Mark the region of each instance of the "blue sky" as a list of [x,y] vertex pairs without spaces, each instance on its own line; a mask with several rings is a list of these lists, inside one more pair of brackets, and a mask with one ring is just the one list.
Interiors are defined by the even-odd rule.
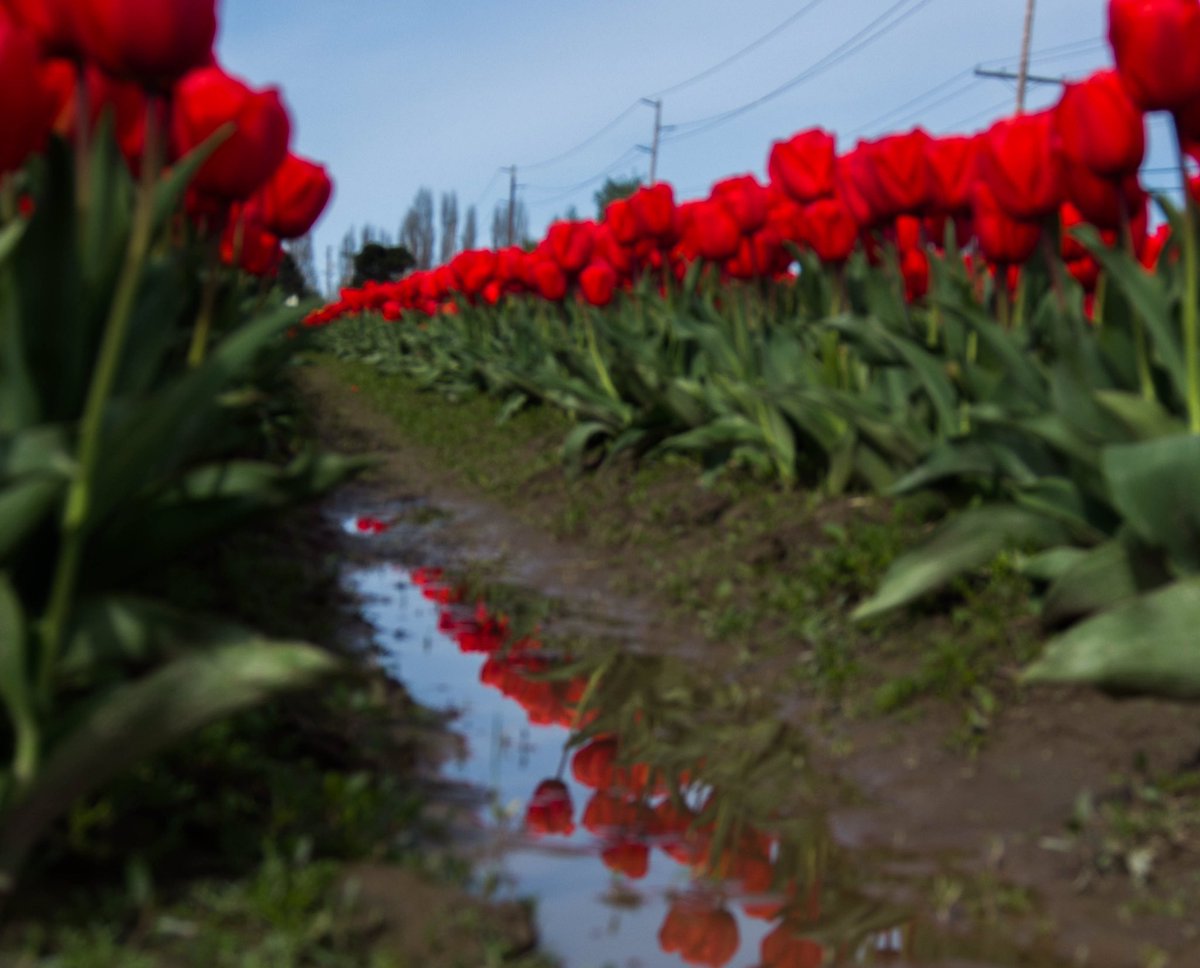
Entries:
[[[484,239],[493,205],[507,195],[507,177],[497,169],[515,162],[535,233],[573,204],[585,215],[594,212],[592,196],[603,177],[570,191],[619,160],[613,174],[647,174],[649,159],[634,146],[649,143],[654,112],[640,106],[584,148],[553,164],[537,166],[585,140],[636,102],[718,63],[810,4],[812,10],[748,55],[703,80],[664,95],[664,124],[680,126],[665,133],[658,173],[685,197],[699,196],[718,178],[744,172],[763,174],[770,142],[817,123],[838,132],[843,149],[859,138],[922,124],[934,132],[977,130],[1012,108],[1013,85],[966,74],[979,63],[1015,69],[1025,3],[1021,0],[905,0],[895,16],[912,13],[865,48],[752,111],[689,136],[689,123],[750,102],[814,65],[898,3],[893,0],[456,0],[428,4],[387,0],[223,0],[219,55],[226,68],[258,84],[280,84],[294,117],[294,150],[328,164],[338,185],[334,202],[317,229],[318,262],[350,226],[371,223],[394,232],[419,187],[458,192],[462,208],[478,200]],[[1111,60],[1104,42],[1105,0],[1038,0],[1034,71],[1052,76],[1081,76]],[[1152,122],[1150,168],[1171,164],[1166,124]],[[1055,88],[1032,88],[1031,108],[1056,100]],[[931,91],[905,111],[894,110]]]

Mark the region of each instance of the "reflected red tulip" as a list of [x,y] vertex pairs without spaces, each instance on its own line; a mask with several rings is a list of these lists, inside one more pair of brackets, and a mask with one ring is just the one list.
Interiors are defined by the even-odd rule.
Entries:
[[622,842],[603,849],[601,856],[603,862],[609,869],[632,879],[641,879],[647,875],[649,867],[649,849],[646,845],[634,842]]
[[733,958],[740,944],[737,923],[733,915],[718,904],[705,898],[685,896],[673,901],[658,936],[660,946],[665,953],[677,953],[687,964],[715,968],[721,968]]
[[574,832],[573,811],[569,790],[561,780],[547,779],[538,785],[528,805],[525,818],[526,830],[535,835],[553,835],[568,836]]
[[761,968],[822,968],[825,962],[825,952],[823,947],[815,942],[801,937],[791,925],[785,921],[764,938],[761,947]]

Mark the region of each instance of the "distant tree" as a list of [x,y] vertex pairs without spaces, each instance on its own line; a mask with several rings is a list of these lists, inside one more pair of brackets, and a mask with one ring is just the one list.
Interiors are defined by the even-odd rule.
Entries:
[[319,280],[313,243],[312,235],[306,235],[302,238],[285,243],[285,250],[293,261],[303,285],[303,291],[296,293],[302,297],[316,293],[319,288]]
[[477,248],[478,237],[478,223],[476,207],[472,205],[467,209],[462,232],[460,251],[465,251]]
[[355,229],[352,225],[343,237],[338,254],[338,286],[344,286],[349,285],[354,273],[354,259],[359,247],[355,244],[357,235]]
[[449,262],[456,253],[456,247],[458,243],[458,200],[455,192],[441,194],[440,212],[441,218],[440,253],[440,263],[444,264]]
[[597,208],[597,217],[602,218],[607,207],[612,201],[629,197],[643,184],[639,176],[633,175],[625,178],[607,178],[602,187],[593,195]]
[[415,258],[412,252],[403,246],[387,246],[374,242],[369,242],[353,257],[353,275],[350,281],[352,287],[362,287],[367,281],[382,282],[394,281],[415,265]]
[[302,300],[310,297],[314,293],[292,252],[285,250],[279,265],[276,280],[278,285],[288,297],[295,297]]
[[432,268],[435,250],[434,202],[432,190],[423,187],[416,194],[413,202],[401,225],[400,244],[409,250],[416,261],[416,267],[422,269]]

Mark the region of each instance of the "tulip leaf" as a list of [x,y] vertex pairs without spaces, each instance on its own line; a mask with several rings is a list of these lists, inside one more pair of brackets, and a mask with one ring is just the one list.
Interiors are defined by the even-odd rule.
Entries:
[[329,654],[305,644],[266,642],[247,633],[215,648],[180,657],[142,678],[119,686],[97,700],[89,711],[46,758],[34,784],[0,818],[0,881],[17,869],[39,837],[79,797],[93,791],[138,761],[167,747],[206,724],[258,703],[281,691],[309,686],[336,669],[336,662]]
[[1200,625],[1200,578],[1192,577],[1125,602],[1073,628],[1049,642],[1042,657],[1025,671],[1024,680],[1034,683],[1072,683],[1093,685],[1113,692],[1157,695],[1190,700],[1200,699],[1200,651],[1196,642],[1196,630]]
[[[3,711],[12,725],[15,737],[15,755],[11,770],[17,783],[22,786],[29,781],[38,755],[39,734],[30,679],[27,626],[21,604],[7,574],[0,572],[0,686],[0,699],[3,703]],[[3,795],[0,789],[0,809],[3,805]]]
[[1078,554],[1056,577],[1047,594],[1043,605],[1042,618],[1047,625],[1059,625],[1109,608],[1167,580],[1168,576],[1147,550],[1133,542],[1117,538]]
[[1109,486],[1113,503],[1133,532],[1148,545],[1166,550],[1180,573],[1200,572],[1200,489],[1196,486],[1200,477],[1200,437],[1186,434],[1106,448],[1103,454],[1103,472]]
[[1005,505],[993,505],[965,511],[953,517],[939,528],[928,542],[897,560],[886,573],[877,593],[856,609],[852,617],[858,621],[877,617],[944,586],[967,571],[984,566],[1006,549],[1021,547],[1043,548],[1064,543],[1069,533],[1060,522],[1043,513]]

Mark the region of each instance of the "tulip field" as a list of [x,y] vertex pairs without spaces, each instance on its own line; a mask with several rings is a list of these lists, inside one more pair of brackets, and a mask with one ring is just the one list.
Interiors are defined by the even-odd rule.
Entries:
[[[106,916],[91,881],[122,884],[117,937],[169,936],[182,952],[204,932],[174,913],[193,903],[178,883],[259,850],[276,895],[256,881],[239,902],[198,894],[226,922],[253,901],[278,937],[303,938],[283,955],[197,947],[175,965],[402,965],[327,946],[388,932],[312,911],[319,892],[336,893],[325,859],[415,867],[413,753],[394,749],[404,715],[430,731],[385,673],[348,645],[347,591],[309,591],[304,581],[340,577],[313,507],[373,463],[325,449],[294,374],[351,362],[433,401],[488,400],[502,422],[538,410],[566,426],[553,473],[573,481],[612,467],[684,466],[702,489],[748,480],[776,501],[854,509],[928,497],[936,519],[890,561],[877,584],[843,606],[860,628],[955,608],[968,584],[1002,559],[1031,591],[1038,653],[1010,679],[1184,702],[1200,699],[1200,1],[1108,0],[1112,68],[1066,84],[1053,108],[1006,117],[977,132],[934,136],[919,127],[850,145],[806,121],[765,149],[765,178],[734,173],[694,200],[659,180],[608,203],[598,218],[554,220],[536,244],[461,251],[443,264],[303,301],[283,293],[284,243],[308,238],[334,194],[326,166],[297,154],[284,91],[251,85],[215,56],[216,0],[0,0],[0,911],[36,921],[68,882]],[[513,812],[534,839],[575,832],[566,763],[591,799],[580,821],[599,835],[605,869],[637,881],[655,848],[694,875],[753,894],[787,886],[787,902],[744,906],[764,927],[763,966],[846,964],[919,920],[880,915],[869,891],[837,885],[821,824],[821,858],[789,854],[751,789],[729,795],[746,774],[775,783],[806,755],[798,729],[774,747],[773,732],[729,718],[728,747],[759,743],[763,756],[730,779],[665,675],[661,706],[639,692],[663,656],[576,653],[511,629],[481,603],[472,618],[455,583],[434,567],[403,578],[439,607],[437,626],[464,653],[487,653],[479,680],[525,708],[531,723],[569,729],[558,768]],[[690,965],[730,964],[740,941],[729,897],[671,893],[658,945]],[[1177,192],[1151,195],[1142,184],[1149,116],[1162,112],[1177,140]],[[386,547],[401,512],[391,506],[346,528],[354,540]],[[846,939],[809,932],[823,908],[845,912]],[[58,952],[38,927],[20,941],[38,959]],[[675,731],[694,747],[686,761],[654,745]],[[750,694],[723,682],[719,695],[742,716]],[[22,960],[19,967],[127,964],[101,961]],[[153,868],[173,872],[156,894]]]
[[[1162,39],[1200,30],[1193,3],[1144,3],[1112,2],[1110,36],[1117,67],[1069,85],[1051,110],[1005,118],[977,134],[934,138],[919,128],[869,141],[839,155],[834,134],[813,128],[771,145],[766,185],[747,174],[719,181],[704,200],[682,201],[662,182],[610,204],[599,221],[559,221],[533,249],[467,250],[440,268],[353,290],[306,318],[308,326],[327,327],[330,348],[446,392],[483,391],[504,400],[508,412],[533,404],[563,408],[576,422],[563,448],[571,467],[620,455],[690,454],[708,476],[733,467],[795,487],[900,495],[931,490],[952,498],[952,510],[930,539],[901,557],[856,614],[864,621],[927,597],[1006,551],[1016,551],[1040,591],[1044,624],[1056,633],[1026,677],[1196,698],[1200,693],[1200,659],[1191,630],[1200,618],[1200,560],[1193,550],[1200,516],[1190,483],[1200,465],[1200,285],[1195,203],[1200,187],[1186,160],[1200,156],[1200,65]],[[1139,182],[1148,111],[1172,111],[1185,208],[1148,195]]]

